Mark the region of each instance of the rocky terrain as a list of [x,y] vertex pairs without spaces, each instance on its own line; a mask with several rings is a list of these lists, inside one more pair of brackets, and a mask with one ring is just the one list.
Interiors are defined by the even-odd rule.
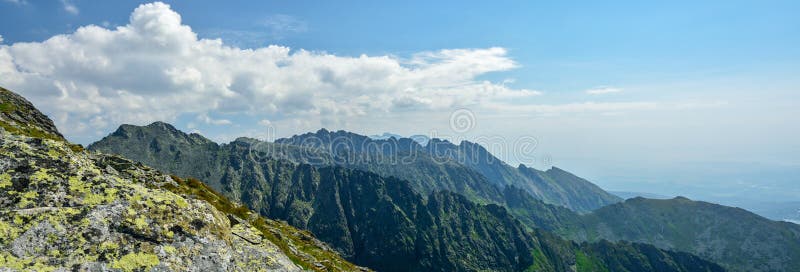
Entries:
[[261,218],[244,207],[229,201],[200,182],[166,175],[152,169],[117,156],[95,154],[67,142],[56,129],[51,120],[37,110],[25,99],[5,89],[0,90],[0,223],[0,270],[23,271],[79,270],[84,271],[290,271],[316,270],[323,271],[352,271],[361,269],[343,260],[329,248],[309,234],[282,223]]

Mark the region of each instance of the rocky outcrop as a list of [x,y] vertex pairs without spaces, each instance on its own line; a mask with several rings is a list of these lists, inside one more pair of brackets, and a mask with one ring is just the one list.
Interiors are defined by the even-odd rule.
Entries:
[[170,176],[120,157],[93,153],[77,149],[63,139],[49,119],[21,97],[4,89],[0,93],[0,103],[2,107],[0,135],[0,271],[52,271],[56,270],[109,271],[299,271],[307,270],[330,271],[351,271],[360,269],[338,257],[332,250],[309,234],[282,223],[261,218],[244,207],[231,202],[199,182]]
[[36,109],[33,104],[21,96],[4,88],[0,87],[0,125],[8,132],[40,138],[47,138],[57,140],[64,140],[63,136],[59,133],[51,119]]

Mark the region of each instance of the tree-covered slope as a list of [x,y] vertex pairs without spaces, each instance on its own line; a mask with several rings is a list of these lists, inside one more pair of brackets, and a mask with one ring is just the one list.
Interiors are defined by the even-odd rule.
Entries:
[[572,225],[564,233],[577,240],[595,241],[599,239],[605,239],[614,241],[623,240],[652,244],[662,248],[690,252],[717,262],[735,271],[800,271],[800,225],[770,220],[739,208],[733,208],[679,197],[672,199],[662,200],[635,198],[599,209],[589,214],[581,216],[579,225]]
[[221,271],[302,271],[306,269],[321,271],[353,271],[359,268],[342,259],[333,251],[307,233],[279,222],[263,219],[210,190],[199,182],[185,182],[120,157],[92,153],[66,142],[49,119],[21,97],[4,89],[0,89],[0,205],[0,271]]

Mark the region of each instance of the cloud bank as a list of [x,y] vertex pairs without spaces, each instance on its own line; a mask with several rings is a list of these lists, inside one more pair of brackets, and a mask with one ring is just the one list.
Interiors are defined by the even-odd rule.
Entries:
[[171,121],[183,114],[192,115],[197,121],[208,124],[227,125],[231,122],[218,116],[242,114],[272,120],[317,118],[330,121],[379,112],[446,109],[489,102],[498,103],[514,99],[539,95],[538,91],[508,88],[502,84],[476,79],[486,73],[509,70],[517,67],[505,48],[455,49],[416,53],[406,59],[393,56],[342,56],[321,52],[314,52],[273,45],[255,49],[242,49],[227,45],[221,39],[202,39],[187,25],[182,24],[181,17],[166,4],[158,2],[139,6],[132,12],[129,24],[110,29],[94,25],[80,27],[73,33],[54,36],[42,42],[20,43],[0,46],[0,84],[23,94],[51,115],[67,135],[77,135],[99,130],[104,132],[121,123],[145,123],[157,120]]

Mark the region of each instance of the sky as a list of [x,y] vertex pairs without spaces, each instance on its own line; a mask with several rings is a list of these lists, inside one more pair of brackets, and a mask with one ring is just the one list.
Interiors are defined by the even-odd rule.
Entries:
[[511,164],[523,163],[540,169],[556,165],[591,180],[607,189],[693,196],[701,198],[747,196],[754,199],[796,199],[800,194],[800,106],[800,1],[667,1],[658,4],[639,1],[480,1],[401,1],[394,3],[370,1],[164,1],[56,1],[0,0],[0,86],[19,92],[52,117],[66,138],[85,145],[97,140],[124,123],[144,125],[161,119],[187,132],[197,132],[221,143],[243,136],[272,139],[324,128],[367,134],[417,134],[483,143]]

